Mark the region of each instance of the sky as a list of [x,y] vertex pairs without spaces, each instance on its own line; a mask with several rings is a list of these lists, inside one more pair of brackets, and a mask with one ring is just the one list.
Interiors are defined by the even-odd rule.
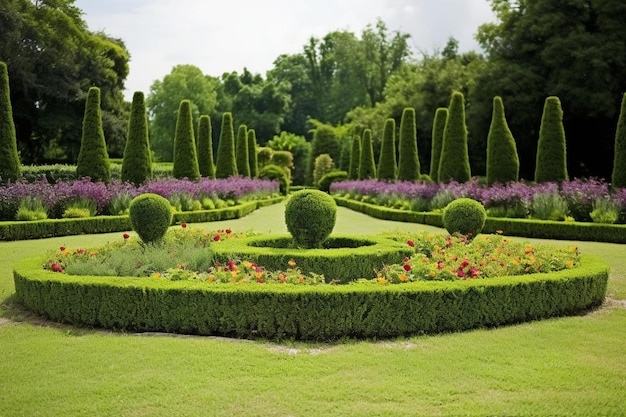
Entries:
[[422,52],[430,53],[443,49],[451,36],[459,41],[459,51],[481,50],[474,37],[480,24],[496,21],[488,0],[235,0],[75,0],[75,6],[84,12],[83,18],[91,31],[102,31],[113,37],[122,39],[130,53],[130,72],[126,82],[125,96],[130,101],[135,91],[141,91],[148,95],[153,81],[163,79],[176,65],[189,64],[197,66],[204,74],[219,77],[225,72],[248,70],[264,76],[279,55],[301,53],[311,36],[321,38],[334,30],[348,30],[359,36],[368,23],[374,25],[379,17],[391,32],[397,31],[410,34],[409,44],[416,58]]

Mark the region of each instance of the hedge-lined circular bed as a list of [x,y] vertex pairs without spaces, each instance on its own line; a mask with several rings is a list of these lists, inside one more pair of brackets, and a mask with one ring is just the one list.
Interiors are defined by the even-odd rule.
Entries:
[[188,281],[168,281],[149,278],[74,276],[42,270],[43,256],[19,261],[14,267],[16,299],[28,309],[52,320],[73,324],[142,332],[165,332],[250,338],[287,339],[326,341],[342,338],[386,338],[419,334],[466,330],[478,327],[489,327],[579,313],[601,304],[607,292],[608,266],[600,258],[582,255],[578,267],[551,273],[464,281],[418,282],[394,285],[377,285],[371,282],[342,285],[303,286],[279,284],[255,285],[222,284]]

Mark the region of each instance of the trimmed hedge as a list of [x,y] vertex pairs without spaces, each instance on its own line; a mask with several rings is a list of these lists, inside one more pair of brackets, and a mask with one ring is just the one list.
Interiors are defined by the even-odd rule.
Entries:
[[21,260],[14,265],[15,299],[28,309],[51,320],[73,324],[142,332],[164,332],[228,336],[244,338],[291,339],[322,341],[344,338],[386,338],[466,330],[481,327],[490,327],[579,313],[601,304],[606,294],[609,270],[606,263],[598,257],[582,256],[579,267],[552,273],[468,281],[424,282],[387,286],[366,283],[348,285],[306,286],[272,284],[246,285],[157,280],[148,278],[71,276],[41,269],[43,257]]

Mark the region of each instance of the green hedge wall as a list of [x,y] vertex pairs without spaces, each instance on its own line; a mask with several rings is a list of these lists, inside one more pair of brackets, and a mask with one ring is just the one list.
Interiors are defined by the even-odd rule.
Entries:
[[148,331],[227,336],[247,338],[290,339],[322,341],[344,338],[387,338],[427,333],[459,331],[480,327],[490,327],[577,313],[600,305],[605,297],[608,279],[608,265],[598,258],[583,255],[579,267],[554,273],[467,281],[441,282],[421,282],[389,286],[372,284],[334,285],[323,286],[210,284],[190,281],[169,281],[146,278],[70,276],[43,270],[41,257],[25,259],[14,266],[16,300],[28,309],[51,320],[73,324],[142,332]]

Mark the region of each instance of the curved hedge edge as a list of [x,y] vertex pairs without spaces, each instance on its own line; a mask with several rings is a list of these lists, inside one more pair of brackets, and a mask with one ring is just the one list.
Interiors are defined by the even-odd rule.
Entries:
[[468,281],[440,282],[420,282],[389,286],[373,284],[358,284],[342,286],[322,286],[210,284],[190,281],[167,281],[148,278],[71,276],[42,270],[43,257],[24,259],[14,266],[16,300],[28,309],[49,319],[66,323],[142,332],[166,332],[205,335],[218,335],[244,338],[289,339],[324,341],[342,338],[386,338],[466,330],[482,327],[491,327],[578,313],[600,305],[606,296],[609,272],[608,265],[600,257],[582,256],[578,267],[553,273]]
[[[91,234],[127,231],[132,229],[129,217],[125,216],[99,216],[87,218],[69,219],[49,219],[37,221],[22,221],[0,222],[0,241],[9,241],[33,239],[82,234]],[[189,223],[218,221],[234,219],[246,216],[258,208],[277,203],[282,201],[284,197],[272,198],[273,199],[244,202],[235,206],[218,209],[189,212],[179,212],[174,214],[173,219],[174,223],[188,222]]]
[[[482,233],[501,233],[505,235],[533,238],[603,242],[614,243],[626,243],[626,225],[604,224],[595,223],[533,220],[516,218],[503,218],[487,217]],[[424,224],[443,228],[441,213],[400,210],[339,197],[333,196],[338,205],[366,214],[379,219]]]

